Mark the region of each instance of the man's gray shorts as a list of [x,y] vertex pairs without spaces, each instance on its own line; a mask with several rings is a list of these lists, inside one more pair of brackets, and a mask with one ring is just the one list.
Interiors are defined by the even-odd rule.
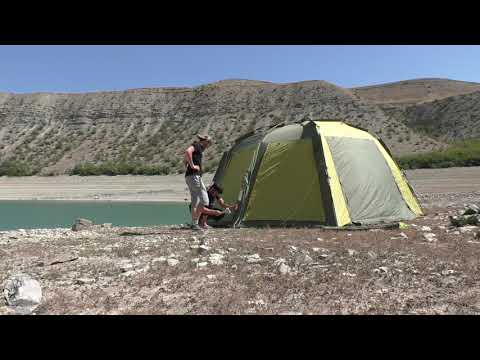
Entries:
[[192,208],[197,207],[200,205],[207,206],[209,202],[207,191],[205,186],[200,175],[191,175],[184,178],[191,194],[191,198]]

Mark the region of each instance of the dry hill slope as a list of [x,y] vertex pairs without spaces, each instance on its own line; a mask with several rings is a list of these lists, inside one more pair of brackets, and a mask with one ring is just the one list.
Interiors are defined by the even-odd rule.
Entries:
[[89,161],[100,162],[108,160],[136,160],[165,167],[165,172],[173,173],[182,170],[180,153],[198,131],[207,131],[216,138],[214,148],[206,154],[207,171],[215,166],[222,152],[239,136],[255,128],[260,128],[281,122],[292,122],[308,119],[335,118],[343,119],[352,124],[366,128],[382,138],[395,154],[423,151],[442,147],[441,143],[410,129],[402,119],[389,118],[380,107],[360,98],[351,91],[323,81],[312,81],[284,84],[244,80],[229,80],[192,88],[159,88],[77,94],[53,93],[13,94],[0,93],[0,162],[9,159],[22,160],[41,168],[43,173],[53,172],[64,173],[80,162]]
[[391,83],[369,86],[353,88],[350,90],[358,97],[370,103],[375,104],[410,105],[437,100],[453,96],[465,94],[477,91],[480,91],[480,84],[478,83],[452,80],[448,79],[415,79]]
[[422,133],[426,133],[440,141],[453,141],[480,137],[480,84],[476,83],[443,79],[418,79],[386,84],[350,89],[356,96],[372,104],[376,104],[389,117],[405,124],[416,131],[421,130]]

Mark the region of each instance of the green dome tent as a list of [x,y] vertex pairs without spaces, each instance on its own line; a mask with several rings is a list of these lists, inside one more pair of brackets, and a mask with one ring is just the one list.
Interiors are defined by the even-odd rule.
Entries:
[[223,197],[227,203],[240,202],[239,210],[218,220],[208,219],[211,226],[282,226],[297,225],[302,226],[317,225],[341,227],[348,225],[367,225],[410,220],[422,214],[422,210],[403,173],[396,164],[384,144],[366,131],[339,121],[308,121],[301,123],[277,126],[259,133],[250,133],[238,139],[229,151],[225,152],[213,180],[224,188]]

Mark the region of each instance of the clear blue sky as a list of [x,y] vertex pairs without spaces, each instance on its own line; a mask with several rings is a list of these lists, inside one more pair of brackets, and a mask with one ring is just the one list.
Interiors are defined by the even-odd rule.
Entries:
[[344,87],[361,86],[417,78],[431,77],[480,82],[480,46],[358,46],[243,46],[239,45],[219,46],[152,46],[115,46],[99,45],[94,46],[0,46],[0,92],[11,92],[20,93],[41,91],[76,92],[171,86],[195,86],[220,80],[234,78],[271,81],[281,83],[309,80],[325,80]]

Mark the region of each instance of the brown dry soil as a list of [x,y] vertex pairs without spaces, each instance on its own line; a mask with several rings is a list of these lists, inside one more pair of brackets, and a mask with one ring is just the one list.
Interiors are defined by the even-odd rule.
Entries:
[[[425,207],[426,216],[410,221],[408,229],[347,231],[312,229],[215,229],[200,233],[178,227],[118,228],[96,226],[91,230],[75,232],[68,229],[13,231],[0,233],[0,285],[12,274],[27,273],[40,282],[43,292],[43,301],[35,310],[34,314],[475,314],[480,313],[480,239],[476,238],[477,228],[450,228],[448,216],[458,214],[466,203],[480,204],[480,168],[418,171],[408,173]],[[15,313],[0,299],[0,314]],[[436,241],[429,241],[423,236],[427,233],[435,233]]]

